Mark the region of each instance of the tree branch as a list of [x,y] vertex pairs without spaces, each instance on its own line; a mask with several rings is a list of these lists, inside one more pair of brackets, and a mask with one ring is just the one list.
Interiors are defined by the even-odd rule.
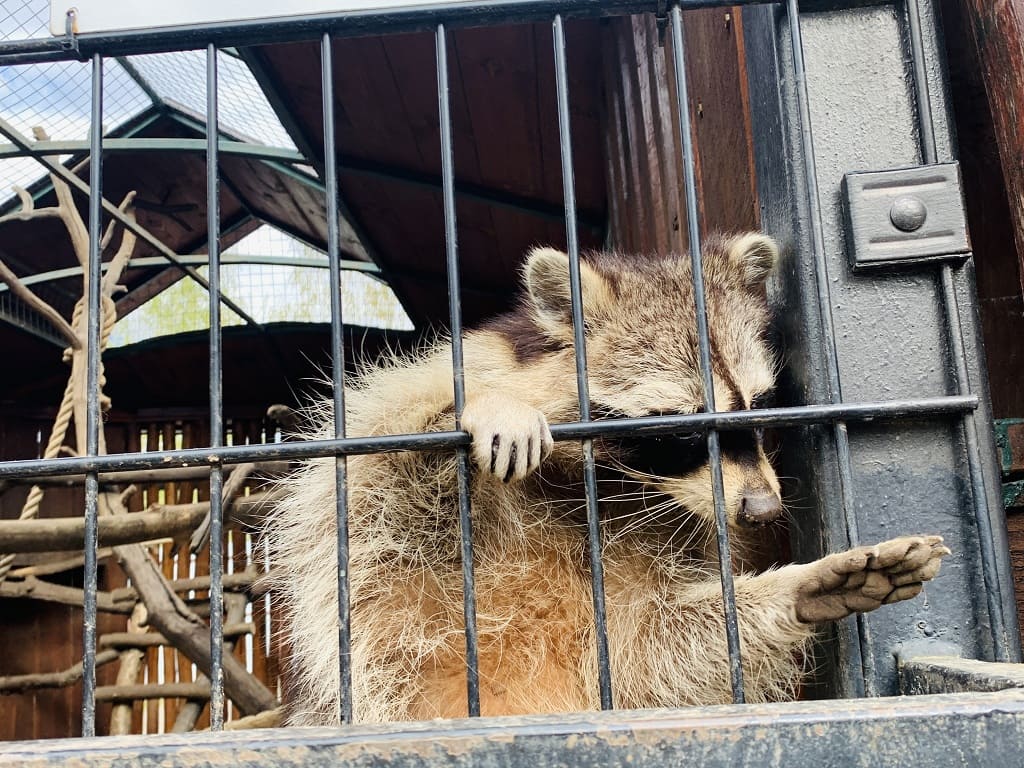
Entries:
[[[100,637],[98,641],[98,647],[105,648],[112,648],[118,650],[130,648],[146,648],[173,645],[168,639],[159,633],[146,632],[142,633],[132,632],[113,632]],[[225,639],[234,638],[255,633],[255,628],[252,623],[237,623],[225,624],[223,629]]]
[[[127,264],[134,251],[137,240],[137,235],[128,228],[124,228],[120,245],[117,251],[108,263],[108,268],[102,282],[102,289],[105,296],[112,296],[116,287]],[[136,221],[132,205],[136,194],[133,190],[126,195],[119,208],[132,222]],[[117,219],[111,219],[112,228]]]
[[[98,520],[100,546],[108,546],[149,541],[164,538],[174,538],[190,533],[209,511],[209,501],[191,504],[177,505],[154,505],[144,512],[130,513],[119,517],[105,516]],[[13,520],[0,520],[0,553],[17,553],[77,550],[84,546],[84,519],[80,517],[64,518]],[[267,492],[237,498],[228,511],[229,520],[246,526],[255,522],[255,516],[264,505],[272,501],[276,494]]]
[[[115,553],[147,608],[148,624],[164,635],[174,647],[186,656],[209,678],[211,669],[211,655],[209,629],[196,614],[191,611],[173,591],[159,570],[157,565],[142,546],[136,545],[115,546]],[[244,714],[253,714],[279,706],[276,697],[261,683],[233,656],[227,655],[221,659],[225,692]],[[110,493],[102,495],[112,513],[123,516],[124,505],[116,495]],[[187,698],[202,698],[190,694]]]
[[0,260],[0,278],[8,287],[12,293],[47,319],[62,335],[72,348],[77,349],[82,345],[68,322],[52,307],[33,293],[28,287],[24,285],[15,273],[8,268],[4,262]]
[[[6,580],[0,583],[0,598],[28,598],[77,607],[82,607],[84,600],[84,592],[80,589],[55,584],[32,577],[20,581]],[[108,613],[130,614],[134,604],[134,600],[115,601],[108,592],[97,592],[97,610]]]
[[[58,688],[71,685],[79,681],[83,674],[83,663],[79,662],[66,670],[49,673],[40,673],[0,677],[0,695],[20,693],[27,691],[51,688]],[[110,663],[119,657],[119,652],[112,649],[97,652],[95,662],[97,667]]]

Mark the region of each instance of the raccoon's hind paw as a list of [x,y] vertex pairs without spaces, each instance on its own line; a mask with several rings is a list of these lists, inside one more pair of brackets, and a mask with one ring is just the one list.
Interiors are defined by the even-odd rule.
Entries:
[[541,461],[552,452],[553,442],[546,418],[540,411],[513,398],[497,394],[489,394],[468,399],[463,414],[462,425],[472,436],[472,456],[481,470],[505,482],[522,479],[539,467]]
[[950,553],[940,536],[919,536],[893,539],[871,547],[859,547],[843,553],[831,555],[801,567],[802,578],[797,586],[796,607],[797,618],[807,624],[841,619],[853,613],[873,610],[882,605],[912,598],[921,592],[924,582],[933,579],[938,573],[942,558]]

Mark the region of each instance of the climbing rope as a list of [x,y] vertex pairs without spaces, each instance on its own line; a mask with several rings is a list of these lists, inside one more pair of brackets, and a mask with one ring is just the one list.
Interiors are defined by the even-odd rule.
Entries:
[[[74,409],[74,396],[77,383],[72,370],[65,389],[46,448],[43,454],[44,459],[54,458],[59,454],[64,442]],[[99,388],[101,394],[106,383],[102,357],[117,319],[115,302],[108,296],[102,296],[101,300],[103,324],[101,330],[100,351]],[[37,515],[44,495],[44,488],[33,484],[19,516],[20,520],[34,519]],[[0,557],[0,584],[4,581],[13,565],[16,555],[10,553]],[[84,297],[77,302],[73,311],[71,324],[76,330],[81,327],[85,305]],[[64,362],[71,362],[75,351],[70,348],[64,350]],[[77,354],[85,354],[84,345]],[[80,451],[83,446],[76,446]],[[79,333],[80,338],[85,334]]]

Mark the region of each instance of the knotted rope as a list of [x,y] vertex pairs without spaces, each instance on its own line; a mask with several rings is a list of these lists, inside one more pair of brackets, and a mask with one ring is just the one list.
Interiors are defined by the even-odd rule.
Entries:
[[[44,459],[54,458],[60,453],[74,412],[74,395],[78,384],[73,370],[69,377],[46,448],[43,454]],[[115,302],[108,296],[101,296],[102,320],[100,347],[99,389],[101,394],[106,383],[102,359],[102,353],[106,348],[108,341],[117,319]],[[44,488],[33,484],[19,516],[20,520],[33,519],[37,516],[44,494]],[[76,302],[72,317],[72,325],[81,340],[86,334],[81,330],[85,308],[85,297]],[[0,584],[4,581],[12,566],[15,559],[15,554],[9,553],[0,557]],[[75,354],[85,354],[85,344],[77,352],[69,347],[64,350],[64,362],[70,362]],[[84,446],[76,446],[80,451]]]

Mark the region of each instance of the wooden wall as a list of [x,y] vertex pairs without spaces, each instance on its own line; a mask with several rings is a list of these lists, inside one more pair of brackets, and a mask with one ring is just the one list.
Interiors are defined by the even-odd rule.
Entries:
[[[951,88],[974,259],[993,410],[996,420],[1024,418],[1024,318],[1024,197],[1024,166],[1021,162],[1024,146],[1018,114],[1024,106],[1024,0],[996,3],[985,0],[942,0],[941,7],[949,65]],[[1013,501],[1006,512],[1020,621],[1024,627],[1024,507]],[[1019,480],[1024,469],[1003,461],[1006,481]]]
[[[606,92],[606,144],[609,184],[609,234],[611,246],[631,252],[681,252],[687,250],[687,228],[670,30],[660,30],[652,14],[612,20],[604,29],[603,51]],[[743,55],[741,18],[736,9],[724,8],[687,12],[684,17],[691,121],[695,146],[701,234],[756,229],[758,224],[749,105]]]
[[[80,661],[82,650],[82,611],[78,608],[24,599],[1,599],[0,607],[0,676],[61,671]],[[0,740],[66,737],[81,734],[81,684],[66,688],[0,696]],[[150,416],[111,416],[105,425],[109,452],[210,445],[205,418],[196,414],[175,417],[154,413]],[[51,423],[47,413],[24,416],[9,412],[0,414],[0,459],[34,458],[37,454],[37,432],[41,430],[45,441]],[[128,505],[133,512],[155,503],[180,504],[208,500],[208,482],[142,484]],[[194,573],[189,573],[188,541],[162,541],[151,544],[150,551],[167,579],[208,575],[208,547],[196,556]],[[191,662],[171,648],[160,647],[147,651],[143,675],[137,682],[193,682]],[[152,733],[170,731],[183,699],[166,699],[135,703],[133,710],[133,733]],[[276,654],[264,652],[266,642],[264,601],[254,602],[252,619],[257,631],[251,638],[253,670],[273,691],[279,676]],[[80,515],[85,502],[81,490],[48,487],[39,517],[67,517]],[[228,419],[229,443],[262,442],[266,436],[261,418]],[[234,530],[227,533],[224,552],[233,554],[227,571],[242,571],[247,564],[245,532]],[[0,494],[0,519],[17,518],[28,489],[22,485]],[[100,565],[100,590],[126,586],[126,577],[113,558],[105,558]],[[99,613],[98,634],[125,631],[127,616]],[[97,707],[97,734],[105,735],[110,722],[111,706],[101,703]],[[99,668],[98,685],[114,684],[117,662]],[[72,571],[51,580],[80,588],[80,573]],[[235,655],[245,664],[245,641],[236,644]],[[208,712],[204,712],[196,727],[208,727]],[[200,600],[206,593],[197,591],[194,596]]]

